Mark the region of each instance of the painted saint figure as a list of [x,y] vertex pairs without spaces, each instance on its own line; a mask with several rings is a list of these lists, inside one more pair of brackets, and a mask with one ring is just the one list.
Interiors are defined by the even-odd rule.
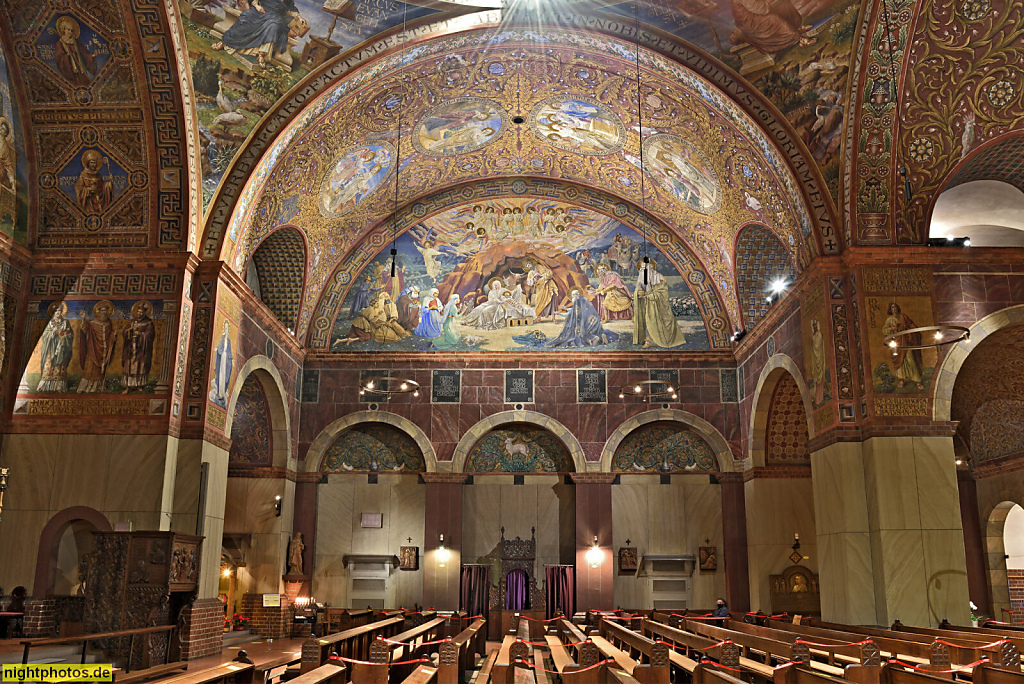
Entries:
[[66,303],[60,302],[51,306],[51,318],[42,334],[41,341],[40,367],[41,377],[36,391],[43,392],[67,392],[67,369],[72,359],[74,334],[72,327],[66,319],[68,308]]
[[420,288],[416,286],[412,286],[404,291],[399,297],[396,303],[396,307],[398,312],[398,322],[401,327],[406,330],[413,330],[418,326],[420,318]]
[[652,259],[646,267],[642,260],[638,265],[638,277],[634,294],[634,344],[641,345],[644,349],[654,345],[664,348],[676,347],[685,343],[685,337],[676,320],[671,308],[667,284],[663,275],[658,272],[655,263]]
[[600,282],[598,287],[595,291],[594,305],[600,316],[603,323],[613,320],[630,320],[633,316],[633,304],[629,289],[620,276],[602,263],[597,268],[597,275]]
[[75,184],[75,194],[78,205],[86,214],[97,214],[103,212],[111,203],[113,196],[113,187],[110,175],[104,176],[99,172],[106,161],[97,150],[86,150],[83,154],[81,159],[83,168]]
[[456,321],[460,314],[459,311],[460,295],[456,294],[452,294],[442,313],[441,317],[443,321],[442,334],[433,340],[432,346],[437,349],[444,350],[449,350],[455,348],[461,340],[461,335],[456,327]]
[[260,67],[266,67],[268,60],[276,54],[285,54],[289,48],[288,41],[292,21],[300,16],[294,0],[252,0],[249,7],[238,18],[235,24],[224,33],[221,41],[210,46],[215,50],[224,50],[231,54],[239,53],[245,55],[256,56]]
[[227,407],[233,363],[233,353],[229,321],[224,320],[222,334],[215,349],[213,374],[209,396],[210,400],[222,407]]
[[74,86],[87,86],[95,75],[97,69],[95,53],[91,52],[79,41],[80,31],[80,26],[74,18],[68,15],[63,15],[56,20],[55,27],[59,39],[55,47],[55,61],[59,72]]
[[11,125],[6,117],[0,116],[0,184],[15,191],[16,183],[17,150],[14,139]]
[[103,392],[107,368],[112,359],[116,343],[116,334],[110,318],[114,309],[113,304],[106,299],[95,304],[93,308],[93,319],[82,321],[79,337],[79,362],[83,369],[83,377],[77,389],[78,393]]
[[353,299],[349,314],[349,319],[354,318],[365,308],[371,304],[374,290],[371,281],[371,275],[367,273],[355,286]]
[[554,279],[553,272],[545,265],[531,258],[527,258],[521,264],[526,273],[526,286],[523,290],[529,293],[528,302],[535,311],[539,319],[553,319],[557,311],[558,287]]
[[[903,388],[908,381],[914,383],[919,390],[924,390],[923,375],[923,362],[921,350],[904,348],[921,345],[922,341],[922,334],[918,332],[898,336],[897,341],[900,345],[892,351],[892,366],[898,381],[898,388]],[[903,313],[899,304],[892,302],[889,306],[887,311],[888,317],[883,325],[882,332],[883,336],[895,335],[918,326],[908,315]]]
[[413,332],[414,335],[421,337],[435,338],[441,336],[443,329],[442,309],[443,309],[442,303],[438,296],[439,292],[437,288],[430,290],[429,294],[423,301],[420,308],[420,319],[419,323]]
[[580,292],[579,288],[573,288],[570,293],[570,306],[562,330],[556,338],[547,342],[546,347],[574,347],[595,346],[607,344],[618,340],[618,334],[603,328],[597,311],[588,299]]
[[149,383],[156,333],[155,326],[150,315],[154,309],[149,301],[142,300],[134,304],[131,309],[132,320],[122,333],[122,363],[123,371],[122,382],[125,394],[134,389],[141,390]]
[[826,363],[824,340],[817,318],[811,320],[811,381],[813,386],[814,398],[813,402],[816,407],[824,403]]
[[486,300],[477,304],[474,309],[465,315],[464,324],[486,330],[493,330],[505,327],[505,313],[501,302],[504,285],[500,278],[495,278],[489,284]]
[[353,321],[348,335],[337,342],[343,342],[347,345],[357,341],[372,341],[380,343],[394,342],[409,337],[410,333],[398,324],[398,311],[387,292],[379,292],[371,304],[364,308]]

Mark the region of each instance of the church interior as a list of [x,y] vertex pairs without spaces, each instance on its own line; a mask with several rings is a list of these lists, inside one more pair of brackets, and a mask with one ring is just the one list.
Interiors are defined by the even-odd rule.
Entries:
[[4,0],[0,15],[0,664],[110,664],[114,681],[186,684],[547,682],[744,684],[1024,684],[1024,55],[1024,3],[1013,0],[60,0]]

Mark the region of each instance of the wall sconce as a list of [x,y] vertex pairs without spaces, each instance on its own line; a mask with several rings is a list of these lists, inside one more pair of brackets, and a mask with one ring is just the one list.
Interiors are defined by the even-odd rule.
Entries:
[[597,536],[595,534],[592,547],[586,552],[586,559],[591,568],[597,568],[600,564],[603,558],[603,554],[598,544]]
[[282,514],[282,497],[278,494],[275,498],[275,502],[274,506],[275,510],[275,517],[280,517]]
[[436,552],[436,558],[438,567],[443,568],[445,567],[450,557],[450,552],[444,547],[444,538],[443,534],[439,534],[439,546]]
[[0,514],[2,514],[3,502],[3,497],[4,493],[7,488],[8,481],[9,469],[7,468],[0,468]]
[[222,572],[222,574],[225,578],[229,578],[232,575],[230,567],[225,567]]

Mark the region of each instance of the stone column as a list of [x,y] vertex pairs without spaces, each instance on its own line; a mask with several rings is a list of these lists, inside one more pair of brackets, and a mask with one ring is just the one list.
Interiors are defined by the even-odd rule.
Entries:
[[750,595],[744,486],[741,473],[722,473],[718,475],[722,493],[723,545],[723,555],[726,584],[726,599],[732,611],[750,611]]
[[812,471],[821,573],[822,613],[825,621],[887,625],[896,620],[915,626],[937,626],[944,617],[959,625],[969,620],[969,599],[964,541],[951,436],[937,436],[932,435],[871,437],[860,443],[837,443],[812,452]]
[[[423,559],[423,604],[425,609],[458,610],[460,601],[462,518],[462,489],[466,476],[460,473],[424,473],[422,476],[426,484],[426,492]],[[439,538],[444,534],[444,548],[449,553],[443,568],[438,556]]]
[[[576,581],[577,611],[596,610],[610,610],[614,608],[613,583],[615,558],[612,547],[612,519],[611,484],[615,477],[611,474],[580,473],[572,475],[576,488]],[[601,552],[601,561],[593,568],[587,556],[593,546],[595,535]]]
[[991,599],[988,586],[985,559],[986,553],[978,505],[976,482],[968,470],[958,470],[958,487],[965,552],[967,563],[967,576],[970,600],[982,611],[988,610],[991,604]]

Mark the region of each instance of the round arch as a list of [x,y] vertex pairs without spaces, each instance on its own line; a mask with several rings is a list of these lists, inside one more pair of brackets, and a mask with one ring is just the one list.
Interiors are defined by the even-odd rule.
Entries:
[[452,461],[452,472],[460,473],[464,471],[466,461],[473,446],[486,434],[499,426],[511,424],[530,424],[546,429],[563,442],[572,457],[576,472],[580,473],[587,472],[588,468],[583,449],[576,437],[561,423],[541,413],[530,411],[513,410],[500,412],[487,417],[473,425],[463,436],[455,448]]
[[230,438],[234,414],[238,398],[245,380],[253,373],[260,382],[266,395],[270,412],[272,439],[272,466],[277,467],[287,467],[289,461],[292,457],[290,416],[285,398],[284,384],[277,368],[268,357],[260,354],[247,360],[239,371],[229,399],[224,432]]
[[778,353],[771,357],[762,370],[754,393],[749,430],[749,442],[747,457],[753,467],[765,466],[765,448],[766,432],[771,399],[777,385],[785,373],[791,375],[797,384],[805,411],[809,439],[815,436],[809,391],[801,372],[792,358],[784,354]]
[[90,507],[82,506],[74,506],[59,511],[45,525],[40,535],[32,596],[41,598],[49,595],[53,588],[54,576],[57,568],[59,544],[64,532],[75,522],[85,522],[98,531],[111,531],[112,527],[106,517],[100,512]]
[[1024,324],[1024,305],[1018,305],[997,311],[979,320],[969,327],[970,333],[969,340],[962,341],[952,346],[940,365],[938,372],[934,377],[933,406],[933,421],[950,421],[952,396],[957,376],[967,357],[978,344],[990,335],[1003,328],[1016,325]]
[[628,435],[641,426],[656,422],[676,422],[692,428],[705,439],[714,452],[719,468],[719,472],[729,472],[735,470],[733,454],[724,437],[715,427],[700,417],[685,411],[673,409],[657,409],[640,413],[624,421],[613,431],[606,442],[601,455],[600,464],[600,472],[611,472],[612,462],[615,453],[622,442]]
[[987,574],[986,578],[992,603],[991,609],[995,619],[999,619],[1003,608],[1009,610],[1011,606],[1009,596],[1008,575],[1005,550],[1004,531],[1006,519],[1010,511],[1017,503],[1013,500],[1008,500],[1007,492],[1003,492],[1004,499],[994,506],[985,517],[985,546]]
[[438,468],[436,453],[428,437],[415,423],[408,419],[388,411],[360,411],[347,415],[332,422],[319,433],[309,447],[304,462],[305,472],[317,472],[328,449],[342,432],[355,425],[368,422],[385,423],[399,429],[413,439],[422,451],[427,472],[436,472]]

